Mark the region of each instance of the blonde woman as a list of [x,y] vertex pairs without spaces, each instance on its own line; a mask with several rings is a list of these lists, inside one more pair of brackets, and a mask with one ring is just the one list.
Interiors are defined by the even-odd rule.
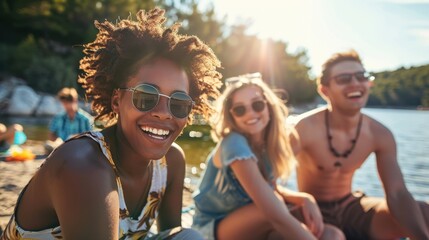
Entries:
[[[288,112],[284,104],[262,80],[260,74],[256,73],[232,78],[226,80],[227,87],[219,100],[219,113],[213,124],[213,135],[218,144],[208,157],[206,170],[201,180],[199,187],[194,196],[196,211],[194,218],[193,227],[201,232],[207,239],[342,239],[341,231],[332,227],[325,227],[319,210],[313,197],[309,194],[294,192],[278,185],[276,179],[288,177],[294,165],[285,122]],[[286,203],[297,206],[296,215],[300,213],[302,223],[291,214]]]

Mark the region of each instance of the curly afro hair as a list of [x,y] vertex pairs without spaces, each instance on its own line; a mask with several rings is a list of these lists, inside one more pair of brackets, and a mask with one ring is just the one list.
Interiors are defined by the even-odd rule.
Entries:
[[142,9],[136,14],[137,20],[128,19],[120,20],[115,24],[108,21],[101,22],[95,21],[95,25],[99,31],[94,41],[85,45],[83,51],[85,55],[80,62],[80,68],[84,71],[79,77],[78,81],[85,90],[87,99],[92,100],[92,108],[96,114],[96,120],[102,121],[106,125],[110,125],[116,122],[117,116],[111,107],[111,99],[113,91],[127,82],[129,77],[136,71],[136,64],[144,64],[156,58],[164,58],[173,62],[185,70],[190,82],[190,96],[196,102],[191,115],[188,119],[188,123],[191,121],[193,114],[201,114],[207,121],[214,111],[208,100],[216,98],[219,94],[220,81],[221,75],[217,70],[220,66],[220,62],[211,49],[195,36],[179,35],[178,30],[181,24],[175,23],[170,28],[163,27],[166,20],[164,10],[156,8],[146,12]]

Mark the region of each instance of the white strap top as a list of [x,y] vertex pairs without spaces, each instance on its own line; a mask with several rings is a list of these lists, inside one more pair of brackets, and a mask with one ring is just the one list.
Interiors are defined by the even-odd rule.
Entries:
[[[107,145],[101,132],[88,132],[73,138],[89,137],[95,141],[100,145],[100,148],[115,172],[119,198],[120,213],[119,226],[119,234],[118,239],[143,239],[145,238],[158,214],[158,208],[165,190],[167,181],[167,168],[165,158],[159,160],[153,161],[152,178],[146,205],[143,207],[142,211],[137,219],[133,219],[129,216],[129,212],[126,206],[121,181],[116,167],[113,161],[109,147]],[[45,240],[63,239],[61,232],[61,226],[56,227],[39,231],[27,231],[23,229],[16,223],[15,214],[13,214],[11,219],[6,227],[0,240],[7,239],[47,239]],[[19,199],[18,197],[17,206],[19,203]],[[21,194],[25,191],[25,187]]]

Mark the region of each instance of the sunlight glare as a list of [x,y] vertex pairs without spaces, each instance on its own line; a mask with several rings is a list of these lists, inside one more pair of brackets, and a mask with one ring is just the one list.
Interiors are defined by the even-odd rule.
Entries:
[[326,30],[329,28],[319,29],[314,28],[314,21],[324,14],[323,10],[324,6],[319,1],[309,0],[293,1],[295,0],[268,0],[261,2],[253,3],[248,1],[242,0],[229,1],[225,0],[216,0],[216,5],[220,15],[227,15],[228,24],[232,25],[237,24],[249,23],[250,25],[247,34],[256,35],[262,39],[268,39],[285,41],[287,44],[287,52],[294,52],[298,49],[305,48],[309,46],[319,45],[317,37],[320,34],[331,34]]

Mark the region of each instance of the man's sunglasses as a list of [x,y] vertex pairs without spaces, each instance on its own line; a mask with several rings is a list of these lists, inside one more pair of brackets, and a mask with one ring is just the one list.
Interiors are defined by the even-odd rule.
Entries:
[[[265,108],[266,104],[266,100],[256,100],[251,103],[251,107],[253,110],[253,111],[258,113],[263,111]],[[237,105],[230,110],[234,116],[235,115],[237,117],[241,117],[245,115],[247,111],[246,106],[244,105]]]
[[355,72],[357,73],[352,73],[340,74],[333,77],[331,78],[334,79],[337,84],[342,85],[350,84],[352,80],[353,76],[360,82],[363,82],[372,81],[375,79],[374,76],[373,76],[367,72]]
[[176,92],[170,95],[170,96],[162,94],[154,86],[147,84],[141,84],[137,86],[132,88],[118,88],[118,90],[132,91],[132,100],[134,107],[140,111],[145,112],[149,111],[156,107],[159,102],[160,96],[168,98],[168,108],[170,112],[174,117],[179,118],[186,118],[191,111],[194,104],[194,102],[190,96],[182,92]]

